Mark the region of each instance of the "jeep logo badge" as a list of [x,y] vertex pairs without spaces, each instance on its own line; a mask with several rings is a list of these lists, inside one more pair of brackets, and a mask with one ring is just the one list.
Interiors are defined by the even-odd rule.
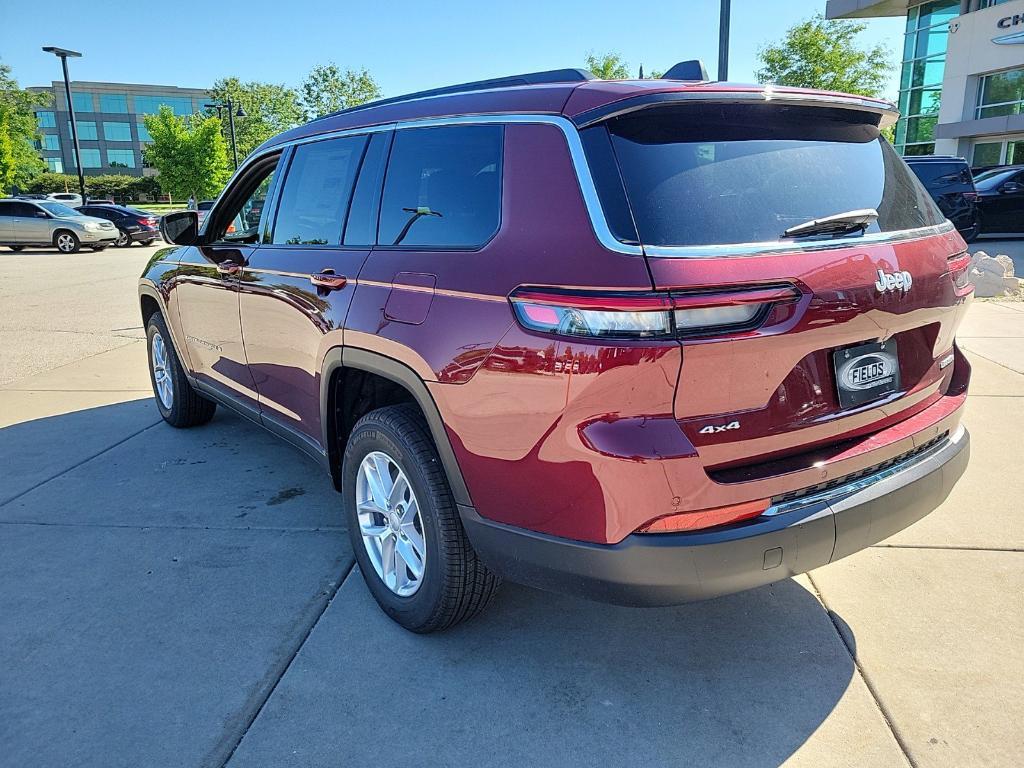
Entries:
[[881,293],[899,290],[905,293],[910,290],[913,281],[910,273],[906,271],[899,271],[891,273],[887,273],[880,269],[877,272],[878,278],[875,284],[876,289]]

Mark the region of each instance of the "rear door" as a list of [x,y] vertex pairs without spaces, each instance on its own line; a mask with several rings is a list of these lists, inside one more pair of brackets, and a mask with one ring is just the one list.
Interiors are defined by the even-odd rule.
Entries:
[[343,327],[357,277],[370,249],[367,243],[344,244],[345,228],[357,175],[366,155],[369,165],[383,163],[387,136],[360,135],[320,140],[295,146],[283,161],[287,169],[281,180],[273,217],[268,217],[261,244],[248,261],[241,276],[240,314],[246,352],[264,420],[287,428],[310,444],[320,445],[321,437],[319,369],[327,348],[326,335]]
[[51,215],[35,204],[30,202],[15,203],[15,216],[13,220],[13,228],[15,241],[19,243],[30,244],[30,243],[41,244],[49,243],[51,239],[52,225]]
[[0,242],[10,243],[14,242],[14,227],[13,225],[16,201],[0,200]]
[[985,227],[988,232],[997,232],[1016,233],[1024,231],[1024,171],[1008,176],[986,200],[985,213]]

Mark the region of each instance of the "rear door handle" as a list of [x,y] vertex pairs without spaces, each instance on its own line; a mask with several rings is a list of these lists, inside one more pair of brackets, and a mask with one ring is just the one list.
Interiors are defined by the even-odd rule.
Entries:
[[217,272],[222,275],[233,276],[239,274],[242,268],[242,265],[232,262],[221,262],[216,265]]
[[337,275],[330,272],[323,272],[321,273],[311,274],[309,277],[311,283],[318,288],[330,290],[335,290],[343,288],[347,283],[347,278],[342,275]]

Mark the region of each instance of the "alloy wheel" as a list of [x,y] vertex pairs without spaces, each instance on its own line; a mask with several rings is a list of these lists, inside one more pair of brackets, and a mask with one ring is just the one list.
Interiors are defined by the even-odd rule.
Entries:
[[126,232],[120,231],[117,239],[114,244],[118,247],[127,247],[130,243],[129,235]]
[[73,236],[67,233],[61,233],[57,239],[57,246],[60,251],[64,253],[70,253],[74,251],[75,245],[75,241]]
[[366,551],[378,577],[395,594],[405,597],[415,594],[422,582],[426,557],[424,527],[416,497],[405,473],[393,458],[383,452],[375,451],[368,454],[361,463],[356,478],[355,500],[359,528]]
[[151,348],[151,359],[153,370],[153,377],[158,398],[165,409],[170,410],[173,405],[173,384],[169,367],[168,351],[161,334],[158,332],[153,336]]

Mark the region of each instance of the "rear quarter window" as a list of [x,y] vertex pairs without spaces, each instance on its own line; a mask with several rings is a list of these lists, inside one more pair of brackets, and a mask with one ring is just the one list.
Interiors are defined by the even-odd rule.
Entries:
[[[639,237],[645,245],[690,246],[780,242],[786,229],[811,220],[860,209],[876,209],[879,215],[866,232],[896,232],[944,222],[931,197],[866,116],[850,111],[770,105],[739,105],[691,104],[647,109],[616,118],[589,130],[608,130]],[[601,191],[602,205],[609,195]]]
[[466,126],[405,129],[396,132],[386,175],[381,205],[378,241],[381,246],[410,246],[424,248],[472,248],[482,246],[496,233],[500,223],[503,131],[501,125]]

